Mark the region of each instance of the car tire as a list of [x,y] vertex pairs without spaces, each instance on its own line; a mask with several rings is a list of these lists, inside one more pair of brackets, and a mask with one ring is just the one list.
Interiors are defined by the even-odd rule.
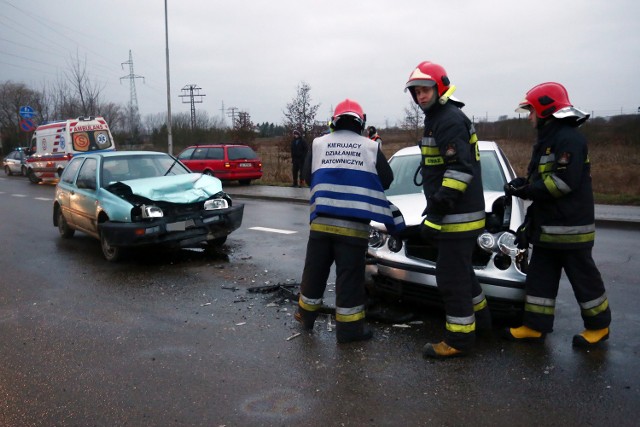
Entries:
[[41,179],[35,175],[35,174],[32,169],[29,169],[27,173],[27,176],[32,184],[36,184],[40,183]]
[[214,173],[210,170],[206,170],[202,173],[205,175],[212,176],[214,176]]
[[67,222],[62,212],[62,209],[58,209],[57,216],[57,222],[59,233],[61,237],[67,239],[73,237],[76,231],[70,227]]
[[110,262],[116,262],[122,258],[123,249],[119,247],[113,246],[109,244],[103,232],[101,230],[100,235],[100,242],[103,255],[106,260]]
[[242,179],[244,180],[239,180],[239,184],[242,185],[250,185],[251,181],[251,179]]
[[9,176],[13,175],[12,174],[11,169],[10,170],[9,166],[5,166],[4,170],[6,175]]

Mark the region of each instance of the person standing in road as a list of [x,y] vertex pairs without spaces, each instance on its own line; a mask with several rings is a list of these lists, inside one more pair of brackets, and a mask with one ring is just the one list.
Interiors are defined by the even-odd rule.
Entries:
[[335,261],[336,269],[336,335],[338,344],[366,340],[372,338],[372,333],[365,323],[365,262],[369,233],[369,222],[373,220],[386,224],[389,230],[401,229],[404,223],[398,211],[391,206],[384,193],[393,181],[393,173],[379,145],[375,144],[362,135],[366,117],[360,105],[348,98],[336,106],[332,122],[334,131],[314,139],[303,169],[303,177],[311,184],[310,213],[310,231],[300,291],[299,305],[294,317],[307,330],[312,330],[320,309],[331,267]]
[[485,228],[485,211],[478,142],[473,124],[461,110],[463,103],[450,97],[455,89],[443,67],[428,61],[420,63],[412,72],[404,88],[425,113],[424,136],[420,142],[423,188],[427,203],[423,213],[424,219],[420,226],[420,233],[425,244],[437,247],[436,274],[437,286],[444,302],[446,318],[444,339],[438,343],[427,343],[423,349],[423,356],[430,358],[446,358],[463,355],[470,351],[475,341],[476,329],[489,330],[491,326],[491,317],[485,296],[473,270],[472,257],[477,237]]
[[293,181],[292,186],[294,187],[298,187],[302,184],[300,175],[305,158],[307,154],[307,145],[306,141],[302,137],[300,131],[294,129],[293,134],[294,138],[291,143],[292,176]]
[[528,168],[526,178],[520,177],[505,185],[505,194],[532,201],[523,224],[518,230],[517,239],[520,248],[528,248],[530,242],[533,246],[526,281],[526,296],[523,326],[505,329],[505,338],[518,341],[542,341],[547,333],[552,332],[556,299],[562,271],[566,273],[580,307],[585,330],[573,337],[573,346],[590,347],[608,339],[611,313],[603,281],[592,257],[595,235],[595,220],[591,173],[587,141],[577,129],[590,115],[572,106],[564,86],[553,81],[537,85],[528,91],[516,111],[526,113],[537,132],[537,139]]
[[369,126],[368,129],[368,135],[370,140],[376,141],[380,144],[382,144],[382,140],[378,133],[377,134],[377,129],[373,126]]

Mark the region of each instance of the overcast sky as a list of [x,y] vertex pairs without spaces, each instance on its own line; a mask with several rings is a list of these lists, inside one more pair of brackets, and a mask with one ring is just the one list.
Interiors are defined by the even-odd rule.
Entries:
[[[640,105],[640,2],[636,0],[548,0],[530,1],[508,0],[371,0],[365,1],[317,0],[168,0],[171,105],[174,113],[191,111],[181,88],[196,84],[205,95],[195,109],[207,111],[210,116],[222,116],[222,105],[249,112],[254,123],[270,122],[281,123],[286,105],[295,97],[297,86],[304,81],[311,86],[312,104],[320,104],[317,119],[330,118],[332,107],[346,97],[359,101],[367,114],[369,124],[385,127],[401,122],[411,97],[403,89],[409,75],[418,63],[426,59],[443,65],[457,90],[455,96],[466,103],[464,110],[469,117],[495,119],[503,115],[515,117],[514,108],[531,86],[546,81],[558,81],[566,86],[573,104],[598,116],[635,113]],[[167,112],[165,13],[163,0],[74,1],[70,0],[0,0],[0,81],[24,82],[35,90],[62,77],[76,54],[85,59],[91,79],[105,87],[103,93],[107,101],[126,104],[130,98],[129,73],[129,49],[133,56],[134,74],[145,78],[135,80],[138,104],[142,115]]]

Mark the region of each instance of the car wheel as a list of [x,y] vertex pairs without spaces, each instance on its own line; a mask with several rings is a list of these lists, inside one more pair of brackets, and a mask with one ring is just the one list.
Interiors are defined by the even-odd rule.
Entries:
[[27,175],[29,179],[30,182],[34,184],[38,184],[41,180],[40,178],[36,176],[32,169],[29,169],[27,173]]
[[242,179],[244,180],[239,180],[239,184],[242,185],[250,185],[251,180],[249,179]]
[[12,174],[11,170],[10,170],[9,166],[5,166],[4,170],[6,175],[11,176]]
[[118,261],[121,257],[123,252],[122,248],[110,245],[105,236],[103,232],[100,232],[100,241],[103,254],[106,260],[112,262]]
[[210,170],[206,170],[202,173],[205,175],[212,176],[214,176],[213,172]]
[[71,238],[75,234],[75,230],[70,227],[69,226],[62,212],[62,209],[58,209],[57,217],[57,221],[59,233],[62,238]]

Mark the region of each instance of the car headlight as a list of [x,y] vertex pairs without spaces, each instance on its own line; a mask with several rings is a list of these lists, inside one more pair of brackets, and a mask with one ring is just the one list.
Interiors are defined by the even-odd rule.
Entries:
[[516,236],[511,232],[504,232],[498,239],[497,244],[499,249],[502,253],[511,257],[515,257],[520,252],[515,242]]
[[369,241],[369,246],[375,248],[379,248],[383,246],[385,244],[386,240],[386,234],[375,228],[370,228]]
[[139,208],[141,209],[141,214],[142,218],[159,218],[163,217],[163,211],[159,207],[152,205],[143,205]]
[[487,232],[483,232],[477,239],[477,243],[480,248],[487,252],[491,253],[495,251],[496,247],[496,240],[493,234]]
[[225,209],[229,207],[228,203],[226,199],[218,198],[214,199],[210,199],[205,201],[204,204],[204,209],[206,210],[210,210]]

